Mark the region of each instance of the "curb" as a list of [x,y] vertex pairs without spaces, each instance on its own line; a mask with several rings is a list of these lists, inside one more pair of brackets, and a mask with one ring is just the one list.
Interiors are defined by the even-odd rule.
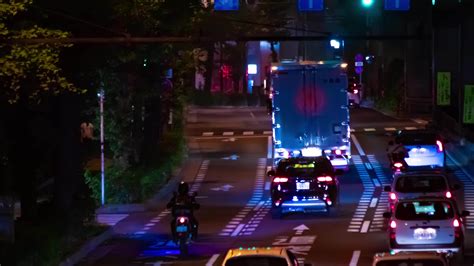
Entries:
[[110,238],[114,235],[114,231],[112,226],[104,232],[98,236],[91,239],[81,246],[81,248],[73,254],[71,255],[60,263],[59,266],[74,266],[86,256],[93,250],[102,243]]

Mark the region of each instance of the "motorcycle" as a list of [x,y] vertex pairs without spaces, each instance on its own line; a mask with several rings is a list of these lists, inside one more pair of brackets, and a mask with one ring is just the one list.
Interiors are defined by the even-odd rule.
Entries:
[[178,215],[176,218],[176,229],[175,227],[177,238],[177,243],[179,247],[180,250],[180,254],[185,255],[188,253],[188,245],[191,241],[193,237],[193,226],[190,221],[189,217],[185,215]]
[[405,160],[406,155],[405,152],[399,152],[395,153],[392,153],[389,158],[390,160],[390,166],[392,170],[393,174],[393,176],[396,176],[407,170],[408,166]]

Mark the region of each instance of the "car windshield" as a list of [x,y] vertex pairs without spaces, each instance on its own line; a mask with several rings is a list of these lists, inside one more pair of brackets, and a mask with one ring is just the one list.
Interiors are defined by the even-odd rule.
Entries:
[[381,261],[376,264],[376,266],[442,266],[445,264],[441,261],[436,259],[401,259],[399,260],[393,260]]
[[225,264],[225,266],[286,266],[288,265],[287,261],[283,258],[279,257],[263,256],[242,256],[240,257],[235,257],[228,260]]
[[436,134],[429,132],[403,132],[397,137],[400,142],[404,145],[435,145],[437,139]]
[[396,208],[395,217],[400,220],[442,220],[449,219],[454,217],[454,212],[453,207],[450,202],[444,201],[412,201],[408,202],[400,202]]
[[413,193],[434,192],[441,192],[447,190],[447,185],[444,177],[439,175],[424,175],[422,176],[405,176],[399,177],[396,183],[395,190],[402,193]]
[[332,174],[333,170],[332,166],[330,162],[325,160],[316,160],[314,161],[287,162],[282,162],[278,165],[277,172],[278,175],[290,176],[297,177],[295,176],[302,177],[316,177],[322,174]]

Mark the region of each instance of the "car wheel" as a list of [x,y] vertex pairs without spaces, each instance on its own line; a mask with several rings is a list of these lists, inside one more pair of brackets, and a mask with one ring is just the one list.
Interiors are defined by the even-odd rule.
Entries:
[[282,212],[281,208],[277,207],[272,207],[271,211],[272,217],[272,219],[281,219],[283,215]]

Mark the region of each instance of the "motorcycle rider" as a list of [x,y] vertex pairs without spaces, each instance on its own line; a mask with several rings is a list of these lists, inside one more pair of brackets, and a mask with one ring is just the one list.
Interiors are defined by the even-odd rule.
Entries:
[[396,162],[398,160],[403,160],[408,157],[408,151],[398,138],[395,138],[395,143],[392,141],[389,142],[389,145],[386,150],[388,158],[391,163],[392,164]]
[[194,210],[200,209],[200,204],[197,203],[195,199],[195,194],[189,196],[189,186],[187,182],[181,181],[178,186],[177,194],[175,191],[173,194],[173,196],[167,205],[167,209],[171,209],[172,216],[171,225],[171,230],[173,239],[176,243],[177,238],[176,225],[176,220],[178,216],[186,216],[189,220],[192,227],[192,238],[194,241],[197,237],[198,229],[198,222],[194,216]]

